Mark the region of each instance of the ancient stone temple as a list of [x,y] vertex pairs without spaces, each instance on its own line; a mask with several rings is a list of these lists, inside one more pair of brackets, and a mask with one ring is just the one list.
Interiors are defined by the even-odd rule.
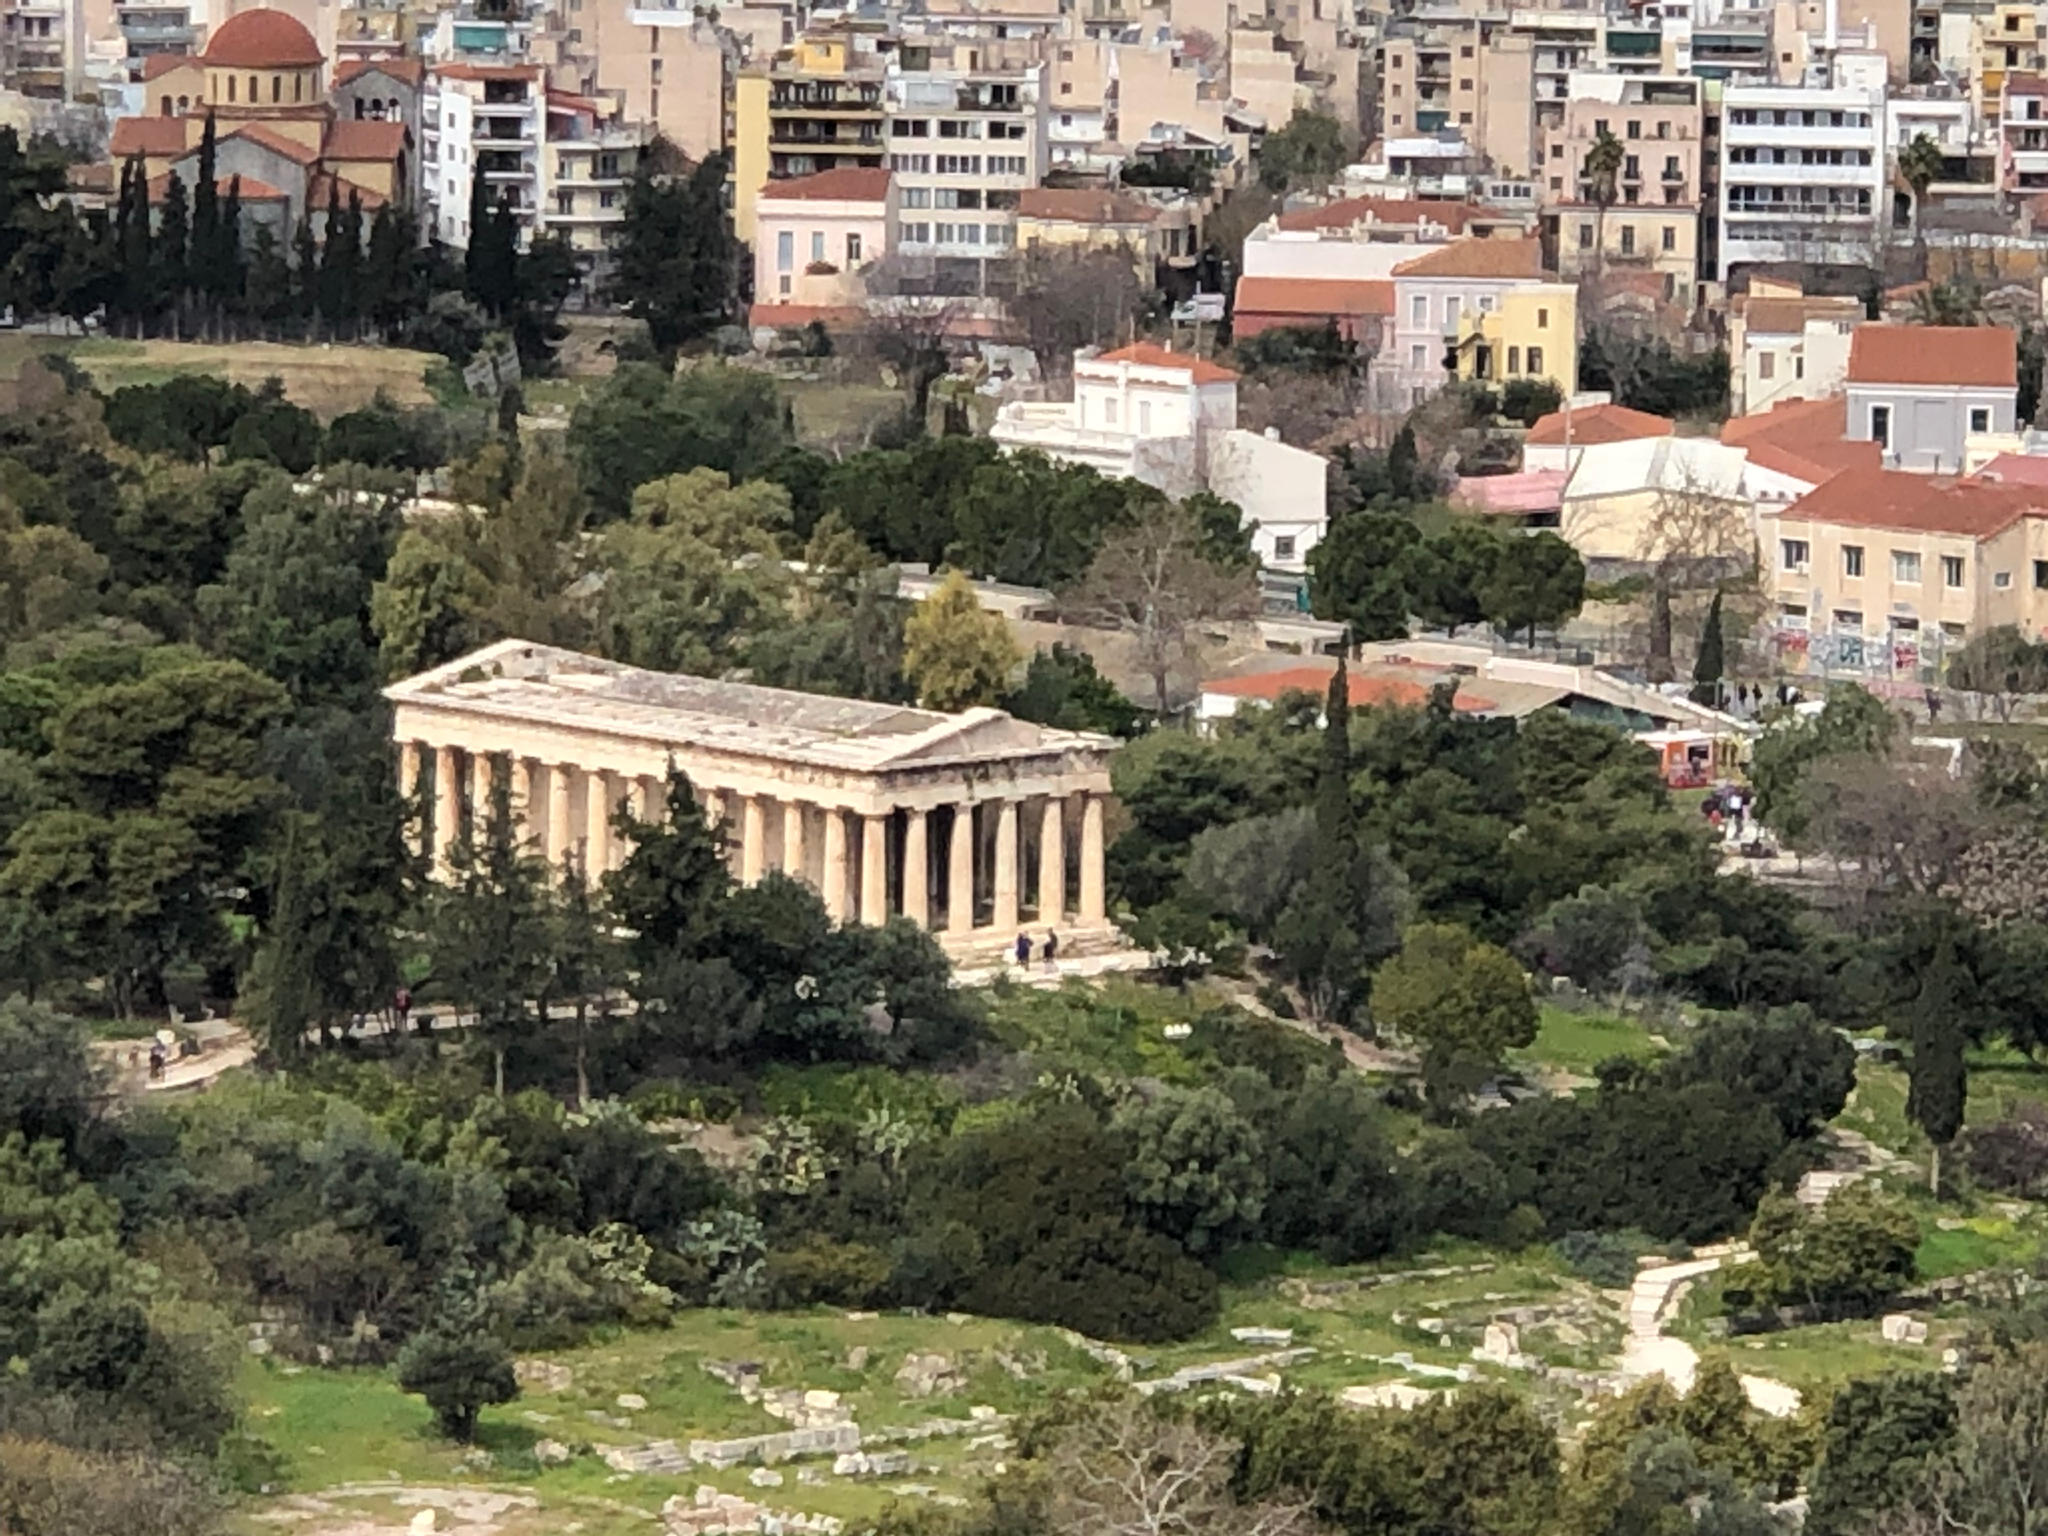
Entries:
[[502,782],[529,844],[553,866],[599,871],[617,867],[631,849],[612,824],[621,805],[644,821],[664,813],[664,782],[671,764],[688,776],[704,814],[723,831],[736,877],[749,883],[779,869],[817,888],[833,917],[876,923],[899,913],[937,930],[950,950],[986,949],[1028,925],[1077,935],[1106,927],[1104,857],[1111,737],[1038,727],[989,708],[950,714],[644,670],[561,649],[508,639],[389,688],[404,792],[421,797],[438,871]]

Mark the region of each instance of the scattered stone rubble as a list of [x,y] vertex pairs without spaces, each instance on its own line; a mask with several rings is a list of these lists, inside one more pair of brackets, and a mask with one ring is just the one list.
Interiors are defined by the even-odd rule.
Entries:
[[894,1375],[895,1386],[907,1396],[924,1397],[950,1395],[966,1389],[967,1378],[951,1359],[943,1354],[912,1352],[905,1356],[904,1364]]
[[726,1494],[708,1485],[700,1485],[689,1499],[677,1494],[664,1503],[661,1517],[670,1536],[723,1536],[727,1533],[756,1533],[760,1536],[838,1536],[843,1526],[838,1519],[825,1515],[776,1511],[736,1495]]
[[1880,1324],[1882,1338],[1889,1343],[1924,1344],[1928,1336],[1928,1324],[1905,1313],[1896,1313],[1883,1316]]
[[[1146,1395],[1161,1391],[1176,1392],[1195,1386],[1218,1382],[1241,1385],[1241,1380],[1262,1381],[1263,1373],[1288,1367],[1313,1357],[1318,1352],[1312,1347],[1296,1347],[1247,1358],[1182,1367],[1169,1376],[1134,1383],[1134,1390]],[[1249,1390],[1268,1390],[1263,1384]]]

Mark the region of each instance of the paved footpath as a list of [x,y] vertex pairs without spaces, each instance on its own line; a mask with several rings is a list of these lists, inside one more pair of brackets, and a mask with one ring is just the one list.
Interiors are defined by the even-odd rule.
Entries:
[[[1726,1262],[1744,1262],[1752,1256],[1745,1248],[1731,1245],[1687,1261],[1648,1267],[1639,1272],[1630,1291],[1626,1336],[1621,1359],[1621,1374],[1634,1381],[1661,1374],[1681,1396],[1692,1390],[1700,1357],[1690,1342],[1665,1334],[1666,1325],[1686,1289],[1700,1278],[1716,1271]],[[1739,1380],[1751,1405],[1775,1417],[1786,1417],[1797,1411],[1802,1398],[1796,1389],[1770,1378],[1743,1374]]]

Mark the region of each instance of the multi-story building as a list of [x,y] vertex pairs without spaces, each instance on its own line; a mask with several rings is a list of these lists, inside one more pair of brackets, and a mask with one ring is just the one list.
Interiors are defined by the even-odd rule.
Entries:
[[546,127],[544,70],[536,64],[479,64],[461,62],[432,65],[427,72],[422,101],[422,223],[444,246],[466,250],[471,236],[470,217],[473,179],[482,176],[490,203],[508,202],[519,224],[523,243],[537,229],[545,172],[541,153]]
[[1577,285],[1566,282],[1529,282],[1504,289],[1493,307],[1460,312],[1453,349],[1460,378],[1503,386],[1517,382],[1548,381],[1566,398],[1577,393]]
[[855,306],[866,296],[859,278],[864,270],[886,256],[897,216],[896,193],[890,173],[881,169],[829,171],[770,183],[761,189],[756,205],[757,239],[754,246],[756,307],[838,310]]
[[1840,393],[1845,383],[1852,334],[1864,313],[1862,302],[1853,296],[1806,296],[1797,284],[1753,277],[1747,293],[1731,297],[1728,307],[1731,413],[1738,417],[1770,410],[1784,402],[1817,399]]
[[[1540,242],[1534,238],[1461,239],[1403,263],[1393,269],[1394,301],[1390,341],[1374,359],[1371,374],[1377,398],[1390,408],[1414,405],[1434,394],[1451,376],[1446,367],[1469,334],[1463,324],[1466,315],[1485,315],[1501,307],[1505,295],[1515,289],[1550,282],[1543,268]],[[1541,376],[1575,380],[1576,321],[1567,329],[1562,315],[1531,312],[1529,322],[1551,340],[1536,343],[1543,351]]]
[[929,270],[942,285],[985,292],[993,264],[1014,254],[1019,193],[1043,182],[1048,154],[1042,65],[991,61],[997,46],[932,38],[915,43],[905,40],[889,63],[887,78],[889,168],[898,183],[901,211],[897,250],[906,263]]
[[[1700,278],[1701,212],[1704,195],[1704,84],[1694,78],[1574,74],[1560,125],[1547,131],[1540,193],[1560,275],[1574,278],[1611,269],[1651,271],[1662,277],[1665,298],[1691,304]],[[1601,191],[1587,174],[1586,157],[1605,134],[1621,141],[1624,153],[1610,205],[1602,206]]]
[[1724,88],[1721,142],[1717,279],[1726,281],[1731,272],[1755,263],[1796,262],[1871,266],[1882,230],[1888,174],[1883,56],[1870,54],[1849,68],[1839,59],[1828,82],[1796,86],[1730,84]]
[[2016,333],[2000,327],[1943,327],[1864,324],[1853,332],[1846,376],[1849,437],[1877,443],[1890,467],[1927,473],[1960,473],[1964,467],[1966,441],[1973,435],[2014,432],[2017,384]]
[[549,91],[546,101],[546,136],[540,159],[543,177],[535,224],[538,232],[560,234],[582,259],[587,283],[602,283],[609,266],[609,252],[624,218],[627,189],[652,132],[645,123],[621,120],[607,104]]
[[1999,144],[1999,178],[2002,191],[2031,194],[2048,188],[2048,78],[2038,74],[2018,74],[2007,77],[2002,95],[2002,116],[1998,124]]
[[885,168],[888,151],[883,61],[872,30],[849,23],[805,34],[768,64],[742,70],[734,80],[732,133],[734,225],[740,239],[753,241],[755,200],[761,187],[771,180],[832,170]]
[[579,0],[579,9],[568,14],[566,49],[581,65],[585,93],[615,100],[625,120],[647,124],[694,162],[718,153],[727,146],[729,101],[743,46],[731,29],[713,23],[689,5],[646,5],[634,0]]
[[1530,36],[1509,30],[1498,17],[1431,11],[1405,21],[1380,47],[1380,119],[1383,136],[1391,141],[1420,139],[1453,132],[1504,175],[1528,174],[1534,157],[1536,48]]
[[2002,0],[1985,14],[1973,17],[1973,51],[1970,74],[1974,108],[1981,123],[1997,123],[2003,118],[2002,103],[2007,78],[2021,72],[2038,74],[2047,66],[2048,6]]

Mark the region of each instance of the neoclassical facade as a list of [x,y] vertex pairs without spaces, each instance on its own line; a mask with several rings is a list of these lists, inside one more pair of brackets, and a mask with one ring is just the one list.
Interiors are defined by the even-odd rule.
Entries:
[[1111,737],[1044,728],[987,708],[956,715],[643,670],[560,649],[509,639],[390,687],[403,791],[424,801],[437,872],[503,782],[527,840],[553,867],[600,871],[616,868],[631,850],[612,823],[622,805],[649,821],[661,810],[670,765],[687,774],[706,816],[722,831],[737,878],[749,884],[778,869],[817,888],[834,919],[878,923],[898,913],[934,929],[955,952],[1010,941],[1025,923],[1067,931],[1107,928],[1103,862]]

